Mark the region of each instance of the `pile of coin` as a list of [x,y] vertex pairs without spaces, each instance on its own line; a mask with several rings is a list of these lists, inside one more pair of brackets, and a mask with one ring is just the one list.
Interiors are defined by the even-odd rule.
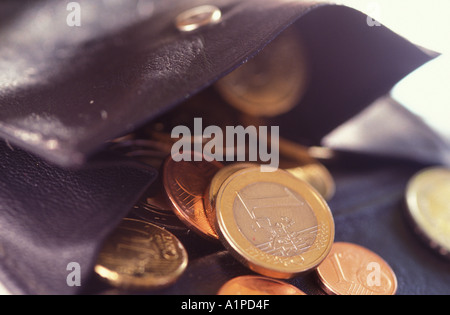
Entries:
[[[332,216],[325,199],[331,198],[334,191],[334,183],[330,174],[319,162],[308,155],[304,147],[282,140],[280,147],[281,155],[286,160],[282,164],[288,169],[267,173],[261,172],[260,165],[252,163],[232,163],[227,165],[214,161],[209,162],[201,156],[195,161],[195,156],[202,153],[192,153],[192,161],[174,162],[178,158],[168,154],[169,146],[164,144],[163,137],[158,140],[136,140],[130,137],[114,142],[113,149],[162,170],[161,175],[138,204],[130,212],[149,226],[154,225],[171,232],[190,230],[213,242],[222,242],[237,258],[251,269],[267,276],[282,278],[291,278],[317,266],[327,255],[334,238],[334,225]],[[96,270],[104,270],[105,263],[100,259]],[[100,275],[107,278],[112,276],[103,271]],[[124,286],[120,280],[117,285]],[[325,196],[320,195],[319,190],[323,192]],[[137,251],[139,246],[133,246]],[[149,288],[155,287],[149,283]],[[143,251],[149,252],[148,248]]]
[[328,294],[386,294],[395,293],[397,284],[392,270],[380,259],[370,259],[371,263],[376,261],[380,267],[381,284],[374,289],[363,281],[371,274],[367,270],[367,257],[377,257],[367,251],[360,253],[353,247],[349,250],[343,250],[334,243],[334,220],[327,201],[333,197],[335,190],[334,180],[327,168],[311,155],[311,151],[307,148],[280,138],[280,169],[263,173],[259,164],[246,162],[223,163],[207,159],[200,153],[193,152],[191,161],[174,161],[179,159],[171,154],[170,149],[174,141],[168,134],[154,129],[144,139],[131,135],[113,142],[110,149],[161,170],[159,177],[144,196],[131,210],[130,215],[132,219],[126,218],[105,244],[95,269],[98,275],[112,285],[123,290],[144,290],[161,289],[174,283],[185,271],[188,261],[185,248],[176,235],[188,235],[189,230],[214,243],[221,244],[239,261],[251,271],[261,275],[257,278],[242,278],[234,279],[217,293],[223,294],[241,286],[235,293],[244,292],[248,294],[261,281],[269,287],[260,286],[260,295],[265,290],[271,294],[303,294],[283,281],[316,270],[319,282]]
[[[110,149],[154,167],[160,171],[160,176],[141,200],[131,209],[130,214],[107,240],[99,256],[95,272],[111,285],[124,290],[148,290],[164,288],[177,281],[188,265],[186,250],[176,235],[188,235],[192,231],[211,242],[222,246],[251,272],[260,274],[235,278],[223,285],[217,294],[284,294],[305,295],[302,291],[284,281],[315,270],[319,282],[328,294],[395,294],[397,283],[391,268],[379,256],[357,245],[345,243],[334,243],[334,221],[328,202],[335,193],[334,180],[327,168],[314,158],[310,149],[284,139],[279,139],[280,167],[272,172],[263,172],[258,162],[223,163],[206,159],[202,153],[190,152],[192,161],[182,161],[170,151],[176,140],[169,135],[173,127],[186,124],[194,117],[202,117],[211,125],[223,126],[234,125],[238,121],[247,126],[263,124],[265,118],[287,113],[299,104],[307,89],[309,74],[307,54],[295,31],[288,30],[259,55],[237,70],[218,82],[213,89],[192,98],[174,112],[170,112],[139,132],[112,141]],[[371,263],[375,270],[366,269]]]
[[[251,164],[233,164],[225,166],[218,162],[196,161],[188,161],[174,162],[173,157],[169,156],[164,163],[162,171],[162,186],[167,198],[162,198],[160,187],[132,210],[142,221],[126,219],[106,244],[99,258],[96,270],[100,276],[107,279],[109,283],[125,289],[138,289],[146,286],[147,289],[158,288],[171,284],[185,267],[187,257],[174,249],[183,247],[173,234],[161,228],[181,228],[180,221],[189,229],[211,241],[220,241],[240,261],[256,272],[274,278],[291,278],[316,267],[327,256],[334,239],[334,224],[331,212],[324,198],[308,183],[283,170],[267,173],[261,172],[260,166]],[[173,217],[171,227],[156,217],[167,215],[171,208],[178,220]],[[165,274],[162,280],[154,275],[172,271],[172,279]],[[179,265],[168,268],[168,262]]]
[[[334,220],[326,200],[333,197],[335,188],[332,176],[323,165],[311,156],[306,148],[282,139],[280,145],[281,165],[286,168],[270,172],[262,172],[259,164],[246,162],[225,164],[215,161],[208,161],[199,153],[192,152],[192,160],[176,162],[177,157],[169,154],[163,140],[167,136],[145,141],[128,138],[113,144],[114,149],[160,169],[160,176],[130,213],[139,220],[127,218],[106,243],[97,263],[96,272],[110,284],[123,290],[160,289],[172,284],[182,275],[188,263],[186,251],[175,234],[183,232],[192,231],[209,241],[221,244],[239,261],[260,276],[239,277],[231,280],[221,288],[218,294],[305,294],[296,288],[280,280],[293,278],[313,270],[317,270],[318,280],[326,292],[332,294],[394,294],[397,286],[395,275],[386,263],[376,255],[355,245],[334,243]],[[380,269],[381,284],[373,288],[364,282],[370,273],[365,266],[376,261]]]

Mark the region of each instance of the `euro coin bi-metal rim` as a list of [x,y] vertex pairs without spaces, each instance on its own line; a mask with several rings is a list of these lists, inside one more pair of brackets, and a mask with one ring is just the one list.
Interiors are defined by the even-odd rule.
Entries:
[[[111,285],[124,290],[148,290],[164,288],[174,283],[184,272],[188,264],[188,255],[186,250],[180,241],[171,233],[162,228],[150,223],[135,219],[125,218],[117,228],[105,242],[99,256],[94,270],[100,277]],[[121,233],[121,229],[132,231],[142,235],[146,232],[156,237],[145,239],[142,237],[136,240],[122,239]],[[147,270],[145,263],[151,261],[155,261],[155,257],[159,257],[160,262],[154,265],[155,270]],[[121,249],[127,252],[132,252],[135,254],[121,256],[118,252]],[[148,247],[148,243],[153,243],[153,246]],[[160,252],[154,250],[155,245]],[[139,266],[138,270],[135,266]]]
[[[431,248],[444,257],[450,259],[450,221],[447,221],[438,215],[442,209],[431,206],[429,208],[419,201],[420,198],[429,198],[424,195],[434,191],[440,187],[450,187],[450,169],[442,167],[430,167],[419,172],[409,181],[406,191],[406,210],[415,231]],[[450,199],[450,195],[448,191],[444,191],[443,195],[439,197]]]
[[216,232],[215,221],[216,214],[215,207],[216,197],[219,191],[221,186],[229,176],[231,176],[233,173],[245,168],[256,167],[257,165],[250,163],[236,163],[224,167],[218,171],[211,181],[209,186],[205,193],[205,209],[206,215],[211,225]]
[[[216,229],[223,244],[239,261],[254,271],[265,276],[281,279],[288,279],[312,270],[318,266],[327,256],[333,244],[335,230],[333,217],[330,208],[322,196],[307,183],[296,178],[285,171],[279,170],[272,172],[261,172],[260,167],[243,169],[235,173],[226,180],[219,190],[216,201]],[[313,211],[316,217],[318,226],[322,226],[311,246],[315,250],[310,250],[294,256],[284,257],[268,254],[254,246],[240,230],[234,216],[233,206],[238,192],[247,186],[260,182],[267,182],[281,185],[299,194],[303,198]]]

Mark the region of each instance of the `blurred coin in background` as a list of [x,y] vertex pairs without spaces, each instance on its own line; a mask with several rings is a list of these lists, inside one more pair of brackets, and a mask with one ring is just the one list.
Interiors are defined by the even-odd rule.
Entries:
[[230,105],[251,116],[260,117],[274,117],[288,112],[299,104],[308,87],[309,73],[307,55],[299,34],[291,29],[284,32],[252,59],[216,83],[215,87],[222,96]]
[[443,256],[450,258],[450,169],[441,167],[432,167],[424,170],[415,175],[410,181],[407,187],[406,196],[407,212],[416,232],[425,240],[430,247]]

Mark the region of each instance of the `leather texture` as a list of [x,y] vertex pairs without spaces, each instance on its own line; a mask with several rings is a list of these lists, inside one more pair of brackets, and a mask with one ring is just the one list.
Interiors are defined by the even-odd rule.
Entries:
[[[154,170],[123,161],[116,163],[96,154],[103,151],[108,140],[135,130],[163,114],[181,109],[180,105],[255,55],[281,32],[292,25],[302,34],[313,57],[312,84],[302,103],[289,113],[270,122],[281,126],[281,135],[305,144],[317,144],[325,134],[357,113],[386,92],[402,77],[433,57],[386,28],[367,26],[365,15],[345,7],[311,2],[275,0],[172,0],[118,0],[111,4],[106,1],[78,0],[83,10],[82,27],[68,28],[66,3],[58,0],[23,1],[7,0],[0,2],[0,135],[15,147],[0,143],[0,280],[12,293],[53,294],[97,293],[107,289],[92,274],[93,260],[103,239],[126,214],[156,176]],[[378,165],[373,161],[364,167],[354,164],[333,166],[339,192],[331,205],[336,216],[337,240],[354,241],[378,250],[397,270],[401,284],[399,293],[448,292],[448,267],[415,242],[400,220],[399,202],[406,178],[417,168],[395,162]],[[248,272],[219,247],[205,242],[191,233],[180,237],[189,250],[191,262],[185,275],[172,287],[154,294],[215,294],[218,285],[235,275]],[[174,19],[180,12],[201,4],[214,4],[222,9],[222,22],[191,33],[181,33],[174,27]],[[83,279],[81,291],[66,285],[67,264],[72,261],[81,263]],[[312,274],[292,281],[308,293],[320,293]]]
[[56,167],[20,149],[9,146],[0,141],[1,162],[0,168],[0,281],[12,294],[76,294],[81,287],[69,286],[66,281],[72,269],[66,270],[70,262],[77,262],[80,267],[82,288],[92,275],[99,248],[107,236],[128,212],[156,177],[157,172],[153,169],[135,162],[110,157],[105,160],[99,160],[82,170],[70,171]]
[[[58,0],[20,1],[1,1],[0,10],[6,18],[0,31],[2,42],[0,49],[0,135],[15,144],[61,166],[78,166],[103,148],[106,141],[134,130],[208,86],[253,56],[286,28],[301,18],[297,24],[313,59],[312,84],[304,101],[297,109],[275,121],[288,134],[301,134],[304,141],[315,141],[353,115],[389,89],[399,79],[429,59],[428,55],[384,27],[368,27],[365,15],[345,7],[298,1],[223,0],[155,1],[119,0],[110,5],[105,2],[79,1],[83,14],[81,27],[67,27],[66,3]],[[213,4],[222,9],[222,22],[191,33],[178,32],[174,23],[176,16],[185,10],[204,3]],[[139,10],[139,5],[146,5],[151,9]],[[331,110],[334,115],[324,115]]]
[[301,103],[291,111],[272,120],[272,124],[281,126],[281,133],[286,137],[301,143],[313,145],[319,144],[324,136],[363,110],[380,97],[390,92],[394,85],[411,72],[430,60],[435,54],[425,52],[383,26],[377,27],[370,27],[367,23],[368,16],[356,11],[337,6],[325,6],[312,11],[294,24],[302,36],[306,47],[308,47],[311,66],[311,79],[308,90]]

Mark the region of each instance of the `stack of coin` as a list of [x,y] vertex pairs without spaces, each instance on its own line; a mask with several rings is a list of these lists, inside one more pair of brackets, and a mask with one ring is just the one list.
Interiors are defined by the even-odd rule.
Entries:
[[[161,170],[159,177],[139,202],[131,209],[130,216],[149,225],[163,228],[174,241],[179,233],[186,234],[190,230],[213,242],[220,242],[240,261],[254,271],[272,278],[290,278],[316,268],[327,255],[334,238],[334,222],[325,198],[329,198],[334,187],[331,175],[325,171],[311,172],[312,168],[305,168],[301,176],[291,170],[299,170],[305,166],[321,165],[307,154],[307,149],[284,140],[280,142],[281,165],[288,171],[278,170],[272,173],[263,173],[258,163],[233,163],[226,165],[215,161],[209,162],[199,153],[192,153],[192,161],[178,161],[178,156],[171,156],[169,149],[174,140],[159,131],[154,138],[140,139],[127,137],[113,142],[114,150]],[[139,261],[142,254],[135,250],[136,257],[132,257],[129,251],[126,257],[119,257],[125,252],[106,249],[106,255],[103,251],[96,268],[97,273],[114,285],[122,289],[141,287],[146,288],[158,288],[157,282],[151,281],[145,286],[142,275],[136,272],[137,278],[133,280],[130,275],[129,260]],[[112,259],[112,255],[117,255],[114,267],[108,267],[107,262]],[[121,277],[118,270],[126,272],[127,277]],[[108,242],[115,242],[117,231]],[[121,281],[111,281],[111,277],[119,277]],[[325,183],[322,187],[316,183]]]
[[[192,122],[194,117],[202,117],[207,125],[232,126],[239,122],[245,126],[264,124],[264,119],[287,113],[300,103],[307,89],[309,79],[309,69],[306,50],[295,30],[291,29],[286,31],[254,58],[219,82],[212,88],[191,98],[175,110],[166,114],[136,134],[123,137],[112,142],[113,150],[152,166],[161,171],[157,181],[129,213],[135,225],[147,224],[145,228],[139,226],[126,233],[126,242],[120,237],[128,228],[120,227],[106,243],[96,268],[98,274],[119,288],[156,288],[176,280],[184,269],[185,260],[180,258],[180,268],[168,268],[173,274],[164,281],[148,280],[147,274],[151,258],[141,254],[146,252],[156,259],[157,253],[144,248],[152,246],[140,236],[145,234],[148,239],[162,239],[161,231],[153,227],[161,227],[169,236],[176,248],[180,247],[174,234],[192,231],[210,241],[222,244],[241,262],[252,270],[266,277],[238,279],[227,287],[235,287],[237,282],[249,292],[257,285],[261,292],[292,294],[302,293],[272,278],[288,279],[314,269],[327,257],[334,240],[334,221],[327,203],[333,196],[335,190],[333,178],[326,168],[308,154],[308,148],[280,139],[280,169],[270,173],[261,172],[260,161],[249,161],[242,163],[207,162],[200,153],[192,153],[193,161],[178,161],[178,156],[171,156],[172,145],[178,140],[171,137],[170,132],[174,127]],[[113,250],[112,244],[126,244],[127,251]],[[133,271],[129,264],[140,267],[140,271]],[[180,252],[177,257],[185,257]],[[223,147],[224,157],[227,148]]]

